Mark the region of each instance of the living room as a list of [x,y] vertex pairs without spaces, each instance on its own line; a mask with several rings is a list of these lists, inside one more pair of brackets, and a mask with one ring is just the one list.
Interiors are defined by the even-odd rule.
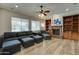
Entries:
[[79,4],[77,3],[0,3],[0,55],[78,55],[79,53],[78,48],[79,50],[79,13],[78,15],[79,9],[78,11]]

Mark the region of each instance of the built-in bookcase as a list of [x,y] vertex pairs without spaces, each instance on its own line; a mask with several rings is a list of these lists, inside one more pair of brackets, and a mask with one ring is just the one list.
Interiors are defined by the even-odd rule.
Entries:
[[49,29],[49,25],[51,25],[51,19],[49,19],[45,21],[46,25],[46,31],[50,30]]
[[66,39],[71,39],[78,40],[79,38],[79,15],[73,15],[71,16],[67,16],[63,17],[63,38]]
[[78,32],[78,15],[74,16],[73,15],[72,24],[72,32]]
[[72,27],[72,17],[69,16],[67,17],[62,18],[64,19],[63,24],[64,25],[63,30],[66,31],[71,31]]

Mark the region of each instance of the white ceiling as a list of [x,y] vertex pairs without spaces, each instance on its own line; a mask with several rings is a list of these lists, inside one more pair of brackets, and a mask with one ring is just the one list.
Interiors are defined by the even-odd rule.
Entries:
[[[78,14],[79,12],[79,4],[77,3],[78,4],[74,3],[75,4],[71,3],[0,3],[0,8],[4,8],[12,11],[17,12],[30,16],[38,17],[36,12],[40,10],[40,5],[43,5],[45,7],[42,9],[46,10],[50,10],[50,14],[49,12],[48,16],[44,17],[44,19],[47,18],[51,18],[53,14],[58,14],[65,15]],[[15,4],[16,5],[20,6],[17,8],[15,8]],[[69,11],[65,11],[65,9],[67,9],[68,7]]]

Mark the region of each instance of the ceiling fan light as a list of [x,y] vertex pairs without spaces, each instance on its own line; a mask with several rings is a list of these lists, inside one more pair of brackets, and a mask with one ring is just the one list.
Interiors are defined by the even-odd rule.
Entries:
[[44,14],[40,14],[37,16],[41,17],[44,17]]
[[40,17],[42,15],[39,14],[38,16]]
[[42,18],[44,15],[45,14],[41,14]]

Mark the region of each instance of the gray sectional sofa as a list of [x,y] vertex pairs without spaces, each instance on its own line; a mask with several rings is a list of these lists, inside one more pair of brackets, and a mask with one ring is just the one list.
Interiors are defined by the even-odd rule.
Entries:
[[21,50],[21,46],[24,46],[22,47],[27,48],[34,45],[35,43],[39,43],[43,41],[43,39],[50,39],[49,35],[47,35],[49,34],[44,32],[43,34],[43,31],[39,32],[40,33],[35,33],[31,31],[26,31],[24,32],[5,32],[3,36],[0,37],[0,54],[3,55],[10,55],[15,53]]

